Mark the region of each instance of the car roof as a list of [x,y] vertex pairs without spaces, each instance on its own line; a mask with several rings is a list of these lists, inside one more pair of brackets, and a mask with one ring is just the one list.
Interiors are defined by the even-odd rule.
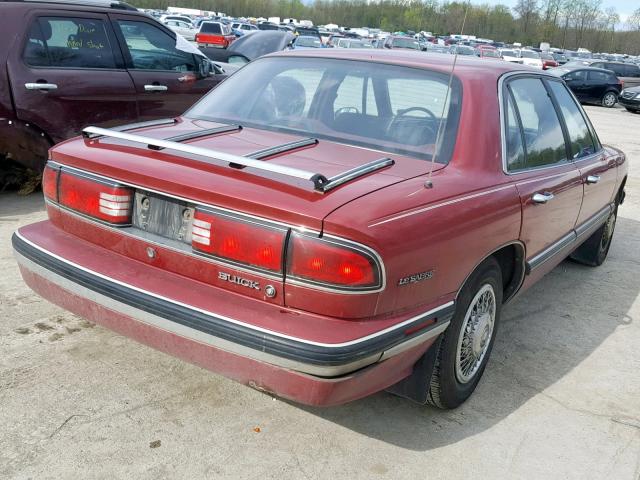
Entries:
[[[317,49],[313,50],[277,52],[268,56],[290,56],[323,58],[349,60],[381,63],[418,68],[428,69],[445,73],[450,73],[456,55],[447,56],[436,53],[421,52],[409,50],[386,50],[328,49]],[[456,76],[463,77],[479,77],[496,79],[505,73],[515,71],[543,73],[535,69],[519,64],[501,61],[494,62],[473,57],[458,56],[455,65]]]
[[587,66],[583,66],[583,67],[570,68],[566,68],[566,69],[562,67],[560,68],[566,70],[566,73],[572,72],[578,70],[583,70],[599,72],[615,75],[613,74],[615,73],[610,70],[602,68],[591,67]]
[[0,3],[11,3],[27,5],[34,4],[49,4],[60,5],[66,7],[71,7],[76,6],[83,7],[102,8],[124,10],[139,12],[137,9],[128,3],[116,0],[0,0]]

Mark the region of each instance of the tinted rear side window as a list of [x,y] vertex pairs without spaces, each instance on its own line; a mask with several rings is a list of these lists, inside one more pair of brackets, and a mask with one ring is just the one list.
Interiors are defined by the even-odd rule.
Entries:
[[109,40],[104,22],[99,19],[85,18],[41,17],[31,26],[23,54],[26,63],[31,66],[45,66],[67,68],[116,68],[112,47]]
[[520,165],[516,165],[511,170],[529,169],[563,163],[567,161],[565,141],[560,121],[554,106],[541,80],[537,78],[521,78],[509,82],[509,89],[512,93],[515,101],[515,108],[519,117],[525,142],[525,161]]
[[506,96],[507,100],[506,105],[506,149],[507,156],[506,163],[508,171],[513,171],[525,168],[525,157],[521,131],[516,113],[512,96],[509,92]]
[[610,74],[604,73],[606,72],[593,71],[589,71],[588,73],[589,79],[590,81],[598,83],[608,83],[610,80]]
[[625,76],[628,77],[640,77],[640,67],[633,65],[626,65],[625,68]]
[[566,124],[571,144],[570,143],[571,154],[573,159],[578,159],[596,153],[595,144],[588,126],[580,109],[564,85],[558,82],[550,81],[549,85],[554,94],[559,105]]

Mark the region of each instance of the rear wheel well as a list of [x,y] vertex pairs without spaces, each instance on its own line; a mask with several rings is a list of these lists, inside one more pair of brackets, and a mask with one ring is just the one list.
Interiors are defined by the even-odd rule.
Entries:
[[503,247],[496,251],[491,255],[498,263],[502,272],[503,292],[503,303],[506,303],[509,299],[513,297],[518,290],[523,280],[525,271],[524,256],[524,247],[518,243],[513,243]]

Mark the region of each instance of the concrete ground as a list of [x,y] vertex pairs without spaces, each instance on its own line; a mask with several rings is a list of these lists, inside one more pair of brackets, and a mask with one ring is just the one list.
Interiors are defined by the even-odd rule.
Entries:
[[447,412],[418,406],[384,393],[340,407],[327,409],[307,408],[281,401],[138,344],[67,313],[34,295],[23,283],[11,254],[10,235],[19,226],[44,218],[42,197],[0,194],[0,478],[99,478],[344,479],[489,478],[638,480],[640,476],[640,162],[640,117],[619,109],[587,108],[603,141],[624,149],[630,160],[631,174],[609,258],[601,268],[591,269],[566,261],[504,311],[502,324],[489,366],[473,397],[459,409]]

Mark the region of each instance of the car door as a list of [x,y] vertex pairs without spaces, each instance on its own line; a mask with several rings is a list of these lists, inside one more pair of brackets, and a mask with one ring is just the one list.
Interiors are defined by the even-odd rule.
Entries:
[[605,72],[593,70],[589,70],[587,77],[588,92],[590,101],[598,102],[603,97],[607,90],[609,85],[609,75]]
[[549,270],[563,258],[574,239],[573,230],[582,204],[583,188],[580,173],[573,162],[568,157],[563,126],[546,86],[540,77],[527,75],[514,77],[507,82],[504,93],[505,127],[505,173],[511,176],[520,195],[522,211],[521,241],[525,244],[527,268],[529,272],[539,271],[533,278],[538,278]]
[[578,167],[584,192],[584,196],[577,222],[576,231],[581,232],[587,232],[589,228],[608,215],[608,209],[613,197],[617,181],[616,156],[608,156],[601,145],[594,130],[582,108],[575,101],[562,83],[549,81],[550,87],[560,109],[562,117],[566,125],[566,131],[569,138],[569,144],[571,159]]
[[587,80],[587,74],[586,70],[574,70],[564,75],[564,80],[575,95],[580,101],[587,101],[591,100],[588,87]]
[[87,125],[107,126],[135,122],[138,116],[134,85],[127,71],[111,26],[106,15],[73,11],[63,15],[59,11],[35,10],[25,19],[26,31],[22,42],[12,49],[7,64],[16,113],[21,120],[35,124],[56,142],[78,134]]
[[150,19],[115,14],[111,16],[114,21],[116,34],[120,41],[129,73],[135,86],[141,120],[181,115],[199,99],[224,78],[221,74],[215,74],[202,77],[199,72],[201,60],[206,58],[192,45],[162,25]]

